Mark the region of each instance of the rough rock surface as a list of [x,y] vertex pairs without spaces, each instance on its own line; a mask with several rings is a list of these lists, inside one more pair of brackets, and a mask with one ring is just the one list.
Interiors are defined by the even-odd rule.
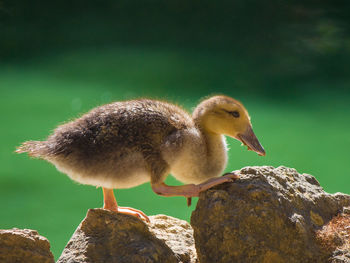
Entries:
[[[181,220],[161,215],[150,217],[151,222],[149,226],[144,222],[136,217],[112,212],[101,209],[89,209],[86,217],[80,224],[57,262],[60,263],[107,262],[111,263],[116,262],[150,262],[195,262],[194,242],[191,230],[188,224]],[[166,243],[162,240],[167,238]]]
[[189,223],[183,220],[168,216],[164,215],[156,215],[154,216],[150,216],[151,223],[149,225],[149,230],[159,239],[164,241],[171,249],[179,260],[184,263],[190,262],[193,263],[197,262],[197,255],[196,253],[193,235],[193,230]]
[[23,262],[30,263],[54,263],[54,258],[50,250],[50,244],[48,240],[44,237],[39,235],[37,231],[28,229],[20,229],[15,228],[7,230],[0,230],[0,262],[3,263]]
[[326,224],[321,229],[317,231],[316,236],[322,247],[327,250],[332,254],[328,261],[331,263],[338,263],[345,262],[350,263],[350,207],[345,207],[342,213],[334,217]]
[[241,178],[232,183],[226,183],[200,194],[197,206],[191,217],[191,224],[194,230],[194,235],[198,257],[201,263],[212,262],[286,262],[290,263],[303,262],[327,262],[330,256],[329,252],[323,249],[316,241],[315,232],[350,204],[350,196],[341,193],[329,194],[325,192],[314,177],[308,174],[300,174],[294,169],[283,167],[246,167],[237,172]]

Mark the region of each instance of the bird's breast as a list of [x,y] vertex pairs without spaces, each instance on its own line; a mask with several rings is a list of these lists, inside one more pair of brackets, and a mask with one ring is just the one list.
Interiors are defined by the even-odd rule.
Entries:
[[184,183],[200,183],[210,178],[219,176],[225,168],[227,160],[226,148],[223,140],[221,139],[215,146],[214,153],[209,154],[208,147],[201,134],[198,129],[192,128],[181,132],[180,136],[181,140],[177,139],[176,141],[181,141],[181,144],[173,144],[169,143],[169,147],[165,147],[164,158],[169,164],[171,173],[175,178]]

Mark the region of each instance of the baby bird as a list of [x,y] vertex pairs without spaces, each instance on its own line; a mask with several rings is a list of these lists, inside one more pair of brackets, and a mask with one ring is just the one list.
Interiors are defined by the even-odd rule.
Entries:
[[[240,102],[227,96],[213,96],[201,102],[194,110],[192,116],[180,107],[163,101],[147,99],[142,99],[117,102],[97,107],[79,118],[57,127],[46,141],[26,141],[15,151],[19,153],[27,152],[30,156],[43,159],[55,165],[58,170],[68,175],[71,179],[80,183],[102,187],[104,198],[104,208],[110,210],[137,216],[149,222],[148,218],[142,211],[127,207],[119,207],[114,196],[113,189],[122,188],[131,188],[149,181],[154,192],[163,196],[184,196],[190,200],[201,192],[219,184],[237,179],[238,175],[230,173],[220,177],[227,163],[227,149],[224,135],[235,138],[260,155],[266,155],[264,150],[253,132],[248,112]],[[164,181],[170,172],[178,180],[188,184],[180,186],[167,186]]]

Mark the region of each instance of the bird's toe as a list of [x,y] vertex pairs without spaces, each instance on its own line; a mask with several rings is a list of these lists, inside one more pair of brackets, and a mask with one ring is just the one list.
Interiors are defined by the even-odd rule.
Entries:
[[127,207],[118,207],[118,213],[121,213],[131,215],[139,218],[149,223],[150,221],[150,220],[146,214],[139,210],[133,208]]
[[231,179],[231,181],[235,181],[233,180],[241,178],[240,177],[239,175],[233,172],[229,172],[231,173],[226,173],[222,176],[229,179]]

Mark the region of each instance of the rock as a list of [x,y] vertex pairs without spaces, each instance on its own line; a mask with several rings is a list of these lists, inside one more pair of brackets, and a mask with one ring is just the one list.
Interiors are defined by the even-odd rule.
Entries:
[[48,240],[44,237],[39,235],[37,231],[28,229],[20,229],[14,228],[7,230],[0,230],[0,262],[3,263],[23,262],[30,263],[53,263],[54,259],[53,255],[50,251],[50,244]]
[[148,262],[195,262],[194,242],[191,229],[187,223],[181,220],[161,215],[150,217],[151,222],[149,226],[144,222],[138,218],[101,209],[89,209],[86,217],[80,224],[67,245],[57,263],[110,262]]
[[201,193],[197,206],[191,217],[191,224],[194,230],[194,235],[198,257],[201,263],[212,262],[285,262],[291,263],[296,262],[327,262],[331,253],[322,248],[317,241],[315,232],[327,223],[345,207],[350,205],[350,196],[342,193],[330,194],[326,193],[313,176],[306,174],[300,174],[294,169],[283,167],[276,168],[265,166],[261,167],[247,167],[236,172],[242,177],[232,183],[226,183]]
[[149,230],[159,239],[164,241],[171,249],[179,260],[184,263],[192,263],[197,262],[197,255],[196,253],[193,235],[193,230],[189,223],[183,220],[168,216],[164,215],[156,215],[154,216],[150,216],[151,223],[149,226]]

